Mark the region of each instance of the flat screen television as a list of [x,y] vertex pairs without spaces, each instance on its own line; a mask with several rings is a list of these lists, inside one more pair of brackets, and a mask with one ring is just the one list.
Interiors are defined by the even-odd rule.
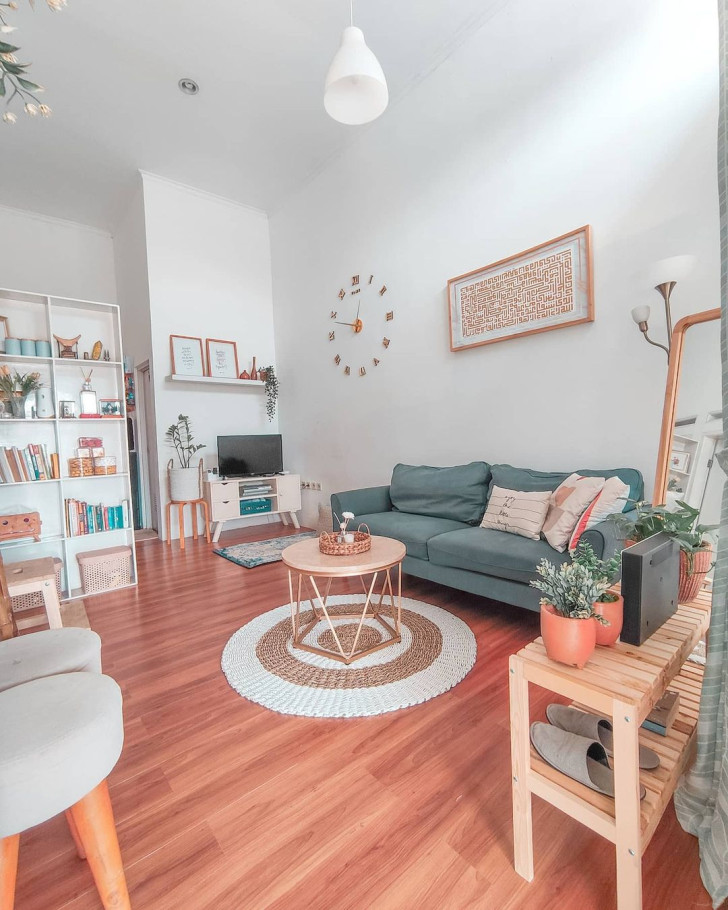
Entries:
[[282,447],[282,438],[280,434],[251,435],[217,436],[218,458],[218,469],[221,476],[252,476],[277,474],[283,470]]

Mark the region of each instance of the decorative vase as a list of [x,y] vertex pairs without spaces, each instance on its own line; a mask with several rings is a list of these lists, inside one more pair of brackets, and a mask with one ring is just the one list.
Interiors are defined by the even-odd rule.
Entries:
[[200,466],[184,468],[174,467],[171,459],[168,464],[169,492],[171,502],[187,502],[201,498],[200,479]]
[[571,666],[575,666],[580,669],[584,667],[596,646],[596,621],[592,619],[579,619],[561,616],[550,603],[541,606],[540,622],[543,641],[549,659]]
[[251,380],[258,381],[258,371],[256,365],[256,357],[253,357],[251,371],[250,376]]
[[36,404],[36,411],[37,417],[42,419],[53,418],[55,413],[53,399],[49,388],[43,387],[36,390],[35,394]]
[[678,601],[682,604],[689,603],[696,598],[702,586],[706,576],[712,565],[713,550],[712,545],[708,545],[692,554],[692,567],[690,564],[689,555],[681,549],[680,554],[680,563]]
[[24,419],[26,416],[26,405],[28,396],[15,392],[10,396],[10,404],[12,417],[18,419]]
[[623,623],[623,616],[624,600],[621,594],[612,591],[608,592],[617,596],[617,600],[609,602],[598,601],[593,604],[594,611],[609,620],[609,626],[605,626],[595,620],[596,638],[596,644],[603,646],[613,646],[619,637]]

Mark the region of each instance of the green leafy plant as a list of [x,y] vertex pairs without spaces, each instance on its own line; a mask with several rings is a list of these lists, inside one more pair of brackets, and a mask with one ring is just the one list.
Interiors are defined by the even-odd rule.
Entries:
[[[17,96],[24,107],[25,113],[32,117],[39,115],[49,117],[52,112],[49,106],[39,101],[37,95],[44,90],[42,86],[29,80],[26,72],[30,64],[20,63],[14,54],[21,48],[4,40],[0,40],[0,98],[5,98],[8,108]],[[8,22],[8,12],[18,10],[18,3],[14,0],[7,2],[0,2],[0,34],[7,35],[17,29]],[[51,11],[61,11],[66,5],[67,0],[45,0]],[[17,114],[7,109],[2,118],[5,123],[12,124],[17,121]],[[30,4],[34,7],[34,0],[30,0]]]
[[616,554],[606,561],[597,557],[592,546],[587,541],[580,541],[572,557],[572,561],[586,568],[595,578],[606,582],[607,588],[596,600],[602,602],[614,602],[618,600],[618,596],[607,589],[618,580],[621,567],[621,556]]
[[176,423],[171,425],[166,432],[165,437],[169,445],[173,446],[177,454],[180,464],[182,468],[189,468],[192,456],[201,449],[206,447],[204,444],[193,444],[193,438],[189,417],[180,414]]
[[661,532],[665,532],[678,543],[682,551],[686,554],[688,574],[693,574],[694,557],[696,553],[709,547],[713,539],[713,532],[720,526],[699,524],[700,509],[678,499],[673,508],[662,505],[655,505],[642,501],[635,501],[636,517],[634,521],[619,515],[612,516],[616,521],[621,534],[627,539],[638,542]]
[[264,388],[266,397],[266,411],[269,421],[272,421],[276,412],[279,388],[278,381],[274,366],[271,365],[264,368],[265,376],[265,384]]
[[541,606],[550,605],[563,617],[578,619],[595,619],[603,625],[609,625],[609,621],[594,611],[593,604],[602,597],[608,586],[607,578],[595,576],[590,569],[576,561],[564,563],[558,568],[543,557],[535,571],[541,578],[532,580],[529,584],[546,595],[540,599]]
[[8,397],[12,397],[14,394],[19,393],[24,396],[42,387],[40,380],[40,374],[37,372],[30,372],[21,375],[17,370],[13,373],[5,364],[0,367],[0,388]]

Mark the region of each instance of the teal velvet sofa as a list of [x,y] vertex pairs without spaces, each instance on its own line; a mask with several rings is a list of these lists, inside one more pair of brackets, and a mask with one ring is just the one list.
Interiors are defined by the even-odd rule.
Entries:
[[[331,496],[332,511],[340,517],[345,510],[356,515],[352,525],[367,524],[372,534],[396,538],[406,544],[407,554],[403,563],[403,572],[458,589],[537,611],[541,594],[528,583],[536,577],[535,567],[544,556],[557,566],[569,560],[569,554],[556,551],[544,539],[534,540],[496,530],[479,528],[493,485],[521,491],[554,491],[572,472],[543,472],[509,465],[474,462],[467,465],[444,468],[404,465],[395,466],[390,485],[336,493]],[[588,541],[600,558],[607,558],[621,547],[614,521],[604,521],[585,532],[582,539]],[[576,469],[581,475],[605,477],[617,476],[630,487],[630,500],[642,499],[644,490],[642,474],[634,468],[618,468],[604,470]]]

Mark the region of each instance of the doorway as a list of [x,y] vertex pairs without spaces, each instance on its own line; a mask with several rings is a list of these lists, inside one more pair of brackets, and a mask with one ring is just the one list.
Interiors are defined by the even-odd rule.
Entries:
[[136,421],[136,445],[138,465],[139,481],[141,528],[135,535],[137,541],[156,538],[159,526],[159,483],[157,470],[156,427],[153,387],[150,365],[148,360],[140,364],[136,371],[136,392],[137,398]]

